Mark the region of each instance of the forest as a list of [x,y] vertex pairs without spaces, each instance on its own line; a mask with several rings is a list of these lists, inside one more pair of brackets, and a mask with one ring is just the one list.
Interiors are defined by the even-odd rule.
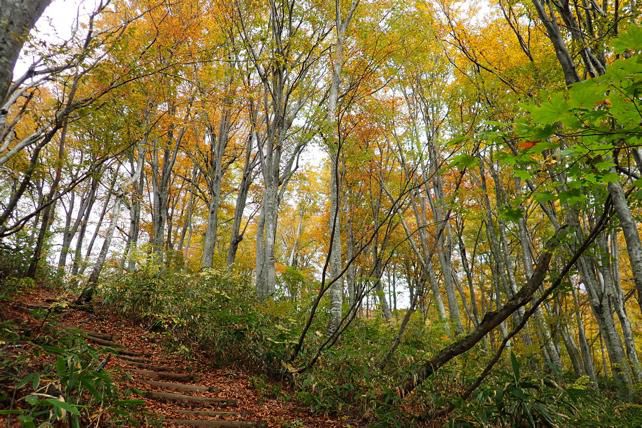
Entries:
[[[29,427],[185,426],[224,427],[360,427],[642,427],[642,159],[642,6],[635,0],[84,0],[0,0],[0,424]],[[74,18],[65,28],[45,16],[56,7]],[[161,357],[187,369],[180,373],[158,366]]]

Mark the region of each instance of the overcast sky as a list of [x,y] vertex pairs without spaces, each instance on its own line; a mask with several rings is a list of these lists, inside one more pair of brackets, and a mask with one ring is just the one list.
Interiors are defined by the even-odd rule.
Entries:
[[[38,21],[33,32],[37,38],[42,38],[52,43],[61,42],[69,38],[74,27],[78,16],[81,23],[86,22],[93,6],[96,4],[96,0],[53,0],[49,6]],[[25,56],[23,51],[23,55],[19,59],[15,69],[15,75],[22,74],[32,62],[32,58]]]

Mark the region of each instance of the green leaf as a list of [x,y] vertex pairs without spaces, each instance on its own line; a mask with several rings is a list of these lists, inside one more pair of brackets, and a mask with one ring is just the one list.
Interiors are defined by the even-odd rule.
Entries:
[[575,83],[569,91],[571,106],[574,108],[579,108],[591,110],[596,106],[596,104],[605,98],[605,89],[594,79]]
[[56,366],[56,371],[59,377],[64,377],[67,371],[66,368],[66,364],[65,359],[61,356],[59,356],[56,361],[55,368]]
[[523,216],[523,212],[521,208],[504,207],[500,212],[500,216],[502,219],[510,221],[515,222],[519,221]]
[[464,153],[454,156],[450,161],[450,166],[460,169],[463,169],[471,166],[477,162],[477,158],[468,154]]
[[92,379],[88,379],[84,377],[80,379],[81,384],[90,392],[93,397],[97,399],[101,399],[101,395],[96,389],[94,383]]
[[16,388],[19,389],[23,387],[29,383],[31,383],[33,389],[35,390],[38,386],[40,381],[40,374],[38,373],[31,373],[26,376],[19,382],[16,384]]
[[642,46],[642,26],[636,25],[632,25],[628,30],[620,34],[617,38],[612,41],[612,46],[616,53],[623,53],[629,50],[639,50]]
[[560,192],[559,197],[560,201],[563,203],[576,204],[581,203],[585,200],[586,196],[580,188],[577,188],[566,191]]
[[511,360],[511,364],[515,381],[518,382],[520,378],[520,364],[514,352],[512,350],[510,356]]
[[619,175],[616,173],[609,173],[607,174],[606,174],[601,177],[601,181],[605,183],[615,183],[619,181]]
[[40,401],[38,397],[34,395],[30,395],[25,398],[25,400],[26,402],[31,405],[34,406]]
[[610,171],[615,165],[614,161],[608,160],[602,160],[604,161],[597,162],[594,166],[600,171]]
[[531,116],[538,124],[545,125],[552,125],[564,120],[569,114],[569,109],[568,102],[565,98],[563,93],[560,92],[553,95],[549,102],[545,103],[538,107],[531,107]]
[[543,141],[536,144],[528,150],[531,153],[536,153],[538,154],[543,152],[546,150],[554,149],[554,148],[558,147],[558,145],[554,143],[546,141]]
[[136,407],[144,405],[145,401],[144,400],[136,399],[131,399],[127,400],[119,400],[117,403],[120,405],[127,407]]
[[46,402],[56,409],[61,409],[66,411],[73,415],[78,416],[80,415],[80,413],[77,406],[73,404],[53,398],[51,398],[44,400]]
[[32,416],[22,415],[18,417],[18,419],[22,427],[23,428],[35,428],[34,418]]
[[551,192],[546,191],[542,192],[537,192],[533,194],[534,199],[538,202],[540,203],[544,203],[556,200],[558,198]]
[[523,180],[528,180],[532,178],[532,174],[528,171],[526,170],[515,170],[514,172],[514,176]]

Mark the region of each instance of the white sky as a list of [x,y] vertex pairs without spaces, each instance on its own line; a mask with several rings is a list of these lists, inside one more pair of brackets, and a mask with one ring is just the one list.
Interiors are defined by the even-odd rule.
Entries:
[[[53,0],[36,24],[35,28],[32,32],[38,38],[54,44],[62,42],[69,38],[78,18],[79,18],[81,23],[87,21],[89,14],[98,1],[96,0]],[[23,52],[16,65],[14,72],[15,75],[19,75],[25,72],[28,67],[32,62],[32,58],[26,56]]]

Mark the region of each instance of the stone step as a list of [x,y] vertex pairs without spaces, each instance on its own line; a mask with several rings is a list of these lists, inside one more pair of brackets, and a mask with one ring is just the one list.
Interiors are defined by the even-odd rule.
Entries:
[[121,354],[117,357],[128,362],[132,361],[133,362],[148,363],[149,361],[149,357],[140,357],[123,354]]
[[159,388],[163,388],[183,392],[217,392],[219,389],[215,387],[209,387],[204,385],[188,384],[183,383],[162,381],[152,380],[144,380],[144,382],[150,385]]
[[132,373],[144,377],[148,379],[157,380],[163,380],[185,382],[190,382],[195,380],[195,376],[193,374],[189,373],[167,372],[163,371],[156,371],[141,369],[133,369],[128,371]]
[[175,401],[192,404],[214,405],[219,406],[237,406],[237,400],[223,399],[219,398],[201,397],[187,395],[175,393],[154,391],[141,391],[146,397],[161,401]]
[[188,415],[198,416],[215,417],[236,417],[240,418],[241,414],[237,412],[222,411],[202,410],[178,409],[179,412]]
[[183,368],[164,366],[158,366],[153,364],[145,363],[138,361],[126,360],[127,363],[136,367],[142,369],[160,372],[173,372],[177,370],[187,370]]
[[134,351],[133,351],[126,349],[122,349],[118,350],[118,352],[119,354],[128,356],[137,357],[148,357],[149,355],[150,354]]
[[89,335],[88,334],[87,339],[88,340],[99,345],[109,347],[116,349],[121,349],[122,345],[109,339],[105,339]]
[[113,341],[113,335],[96,332],[87,330],[83,330],[81,331],[87,335],[87,336],[103,340],[109,341]]
[[182,426],[196,427],[217,428],[267,428],[267,424],[264,422],[240,421],[212,420],[206,420],[174,419],[164,419],[164,423]]

